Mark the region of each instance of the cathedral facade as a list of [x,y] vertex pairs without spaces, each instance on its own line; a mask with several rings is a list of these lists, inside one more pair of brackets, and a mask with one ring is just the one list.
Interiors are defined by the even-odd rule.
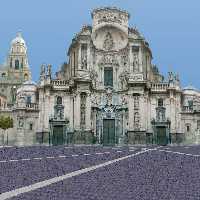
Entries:
[[[68,58],[68,62],[64,63],[61,68],[56,74],[56,79],[52,74],[51,65],[42,65],[38,84],[30,81],[30,73],[23,71],[29,67],[20,67],[24,82],[17,88],[15,93],[12,107],[6,113],[10,115],[14,118],[14,127],[10,133],[11,143],[16,145],[39,144],[48,144],[52,145],[81,143],[88,144],[118,145],[131,144],[170,144],[199,143],[200,115],[200,92],[196,89],[190,86],[185,88],[181,87],[178,75],[170,72],[166,79],[160,74],[158,68],[152,64],[152,52],[148,43],[136,28],[129,27],[129,20],[130,16],[128,12],[115,8],[107,7],[93,10],[91,15],[92,19],[92,25],[83,26],[80,32],[76,34],[71,43],[67,53]],[[10,66],[16,66],[7,70],[16,72],[18,64],[13,56],[11,52],[8,58]],[[21,63],[27,63],[27,58],[23,57],[19,59]],[[27,51],[23,51],[24,55]]]

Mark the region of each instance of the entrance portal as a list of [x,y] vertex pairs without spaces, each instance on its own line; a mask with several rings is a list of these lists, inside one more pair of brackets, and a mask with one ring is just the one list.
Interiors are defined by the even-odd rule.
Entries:
[[113,119],[104,119],[103,122],[103,145],[114,145],[115,143],[115,120]]
[[166,127],[158,127],[156,128],[157,130],[157,144],[160,145],[167,145],[168,143],[168,139],[166,133]]
[[55,145],[63,145],[64,143],[63,127],[64,126],[54,126],[53,129],[52,144]]

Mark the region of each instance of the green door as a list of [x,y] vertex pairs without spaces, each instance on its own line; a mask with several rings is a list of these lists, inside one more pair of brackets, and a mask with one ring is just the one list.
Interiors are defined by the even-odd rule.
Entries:
[[52,144],[55,145],[60,145],[64,144],[64,137],[63,130],[63,126],[54,126],[53,129]]
[[167,145],[168,141],[167,143],[166,128],[167,127],[157,127],[157,144],[160,145]]
[[105,119],[103,122],[103,144],[106,145],[114,145],[115,143],[115,120],[113,119]]

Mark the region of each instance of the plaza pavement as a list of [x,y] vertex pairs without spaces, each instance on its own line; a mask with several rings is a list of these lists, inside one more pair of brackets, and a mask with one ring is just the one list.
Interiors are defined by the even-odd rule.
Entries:
[[19,200],[23,199],[32,200],[44,200],[48,199],[57,200],[82,200],[86,199],[97,200],[119,200],[123,199],[146,200],[174,200],[184,199],[199,200],[200,198],[200,146],[145,146],[113,147],[91,146],[68,146],[48,147],[41,146],[31,147],[6,147],[0,148],[0,200],[6,199]]

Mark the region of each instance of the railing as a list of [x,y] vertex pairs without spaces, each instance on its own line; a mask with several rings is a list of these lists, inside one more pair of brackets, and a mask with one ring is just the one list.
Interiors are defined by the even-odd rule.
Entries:
[[152,83],[151,86],[151,90],[154,91],[166,91],[169,87],[169,83]]
[[39,107],[37,103],[28,103],[30,104],[26,104],[26,108],[29,109],[34,110],[38,110]]
[[183,112],[192,113],[193,111],[193,107],[189,106],[183,106],[182,109]]
[[22,80],[14,79],[0,78],[0,84],[7,84],[11,83],[16,84],[21,84],[24,82]]
[[8,107],[0,107],[0,112],[3,111],[1,112],[5,111],[4,112],[8,111],[12,111],[12,108]]
[[51,80],[51,84],[55,86],[66,86],[68,83],[68,81],[66,80]]

